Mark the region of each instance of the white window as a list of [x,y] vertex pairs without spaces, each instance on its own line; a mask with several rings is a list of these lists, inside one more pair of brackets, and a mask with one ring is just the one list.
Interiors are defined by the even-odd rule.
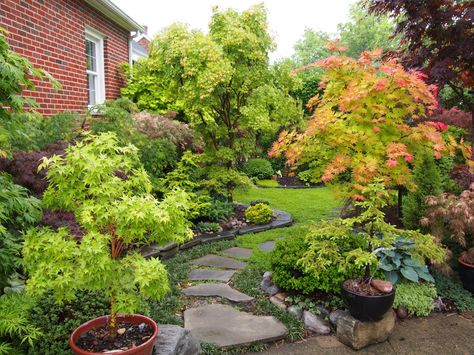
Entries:
[[88,105],[91,106],[103,103],[105,99],[104,63],[104,43],[103,36],[92,30],[86,28],[86,37],[85,41],[86,45],[86,70],[88,94]]

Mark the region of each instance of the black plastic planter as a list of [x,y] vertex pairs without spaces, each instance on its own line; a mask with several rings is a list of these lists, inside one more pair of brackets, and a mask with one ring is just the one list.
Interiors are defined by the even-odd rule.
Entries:
[[472,293],[474,293],[474,265],[472,265],[468,264],[460,259],[458,259],[458,261],[460,265],[459,272],[461,280],[463,284],[464,288]]
[[342,289],[342,294],[348,306],[350,314],[355,318],[361,321],[380,321],[386,313],[392,308],[396,290],[394,288],[391,293],[377,296],[368,296],[355,293],[347,289],[343,282]]

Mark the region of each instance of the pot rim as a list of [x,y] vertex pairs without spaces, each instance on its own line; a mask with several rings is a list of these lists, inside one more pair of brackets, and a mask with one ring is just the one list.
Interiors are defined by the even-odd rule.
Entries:
[[392,291],[389,293],[384,294],[380,295],[367,295],[355,292],[346,288],[345,283],[345,281],[350,280],[352,279],[347,279],[342,282],[342,286],[343,290],[349,293],[359,296],[369,298],[383,298],[392,296],[396,291],[396,288],[393,284],[392,287]]
[[458,260],[458,262],[464,266],[468,267],[469,268],[473,268],[474,270],[474,264],[470,264],[462,260],[462,257],[459,257]]
[[[70,334],[69,339],[69,344],[73,352],[81,353],[85,355],[107,354],[111,352],[102,352],[98,353],[94,352],[89,352],[81,348],[76,345],[73,339],[76,334],[82,335],[85,332],[80,330],[95,321],[101,321],[101,323],[107,323],[111,315],[105,315],[90,320],[86,322],[81,324]],[[130,315],[117,315],[117,319],[126,321],[131,318],[137,318],[143,320],[143,323],[147,323],[153,328],[153,333],[151,337],[145,342],[132,349],[138,349],[150,345],[150,343],[155,342],[158,334],[158,326],[154,320],[146,316],[138,314],[132,314]],[[126,351],[121,352],[126,354]]]

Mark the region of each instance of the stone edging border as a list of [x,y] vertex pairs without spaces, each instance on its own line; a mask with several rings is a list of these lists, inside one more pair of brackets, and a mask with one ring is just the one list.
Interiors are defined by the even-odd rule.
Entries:
[[145,258],[158,257],[161,259],[165,259],[170,258],[177,254],[179,250],[185,250],[201,244],[205,244],[217,241],[233,239],[239,235],[262,232],[267,230],[291,226],[293,223],[293,219],[289,213],[276,209],[272,209],[276,215],[276,218],[269,223],[264,225],[248,226],[237,229],[237,228],[211,234],[204,237],[192,239],[180,245],[174,243],[170,243],[164,246],[160,246],[153,244],[143,249],[141,253]]

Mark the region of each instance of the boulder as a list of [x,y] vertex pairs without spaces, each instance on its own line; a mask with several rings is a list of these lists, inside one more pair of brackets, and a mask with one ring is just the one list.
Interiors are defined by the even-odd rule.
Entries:
[[287,308],[287,306],[285,302],[275,296],[273,296],[269,298],[270,302],[279,308],[283,310],[286,310]]
[[337,325],[337,321],[340,316],[345,314],[347,313],[341,310],[334,310],[336,311],[332,311],[329,316],[329,319],[332,325],[335,326]]
[[265,272],[262,279],[261,283],[261,287],[269,296],[273,296],[279,292],[280,290],[272,281],[272,273],[270,272]]
[[289,307],[288,307],[287,311],[298,319],[301,320],[303,316],[303,312],[302,308],[294,305]]
[[155,350],[154,354],[159,355],[196,355],[201,353],[200,342],[192,335],[190,330],[174,325],[158,325],[158,336],[155,345]]
[[385,314],[382,320],[375,322],[363,322],[356,319],[347,313],[344,312],[337,317],[337,332],[336,334],[339,341],[357,350],[361,349],[369,345],[386,341],[393,331],[395,324],[395,317],[391,309],[390,311]]
[[317,315],[315,315],[308,311],[304,311],[303,316],[304,323],[306,328],[311,331],[318,334],[329,334],[331,331],[330,324],[328,321],[321,317]]

